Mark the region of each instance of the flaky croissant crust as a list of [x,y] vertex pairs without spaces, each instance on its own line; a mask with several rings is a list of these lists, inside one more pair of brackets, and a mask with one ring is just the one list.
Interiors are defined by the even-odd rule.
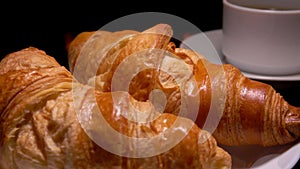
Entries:
[[[1,119],[0,128],[0,168],[125,168],[231,168],[231,158],[229,154],[218,146],[213,136],[201,129],[190,120],[170,114],[164,113],[147,125],[141,125],[130,121],[120,114],[120,108],[126,112],[134,113],[127,106],[123,107],[114,106],[113,93],[98,91],[91,87],[81,84],[72,76],[68,70],[58,64],[53,58],[37,48],[31,47],[9,54],[0,62],[1,108],[0,115]],[[123,157],[112,153],[97,145],[82,126],[78,113],[89,114],[97,107],[105,119],[115,130],[128,136],[147,137],[160,133],[169,128],[175,132],[182,132],[186,135],[179,143],[169,150],[153,157],[137,158]],[[153,110],[151,103],[140,102],[129,96],[131,102],[142,110]],[[77,86],[82,87],[80,101],[75,102],[73,89]],[[185,125],[171,128],[175,120],[180,124],[187,124],[192,127],[187,131]],[[120,96],[128,96],[127,92],[119,92]],[[101,129],[103,125],[97,123],[97,127]],[[129,104],[129,101],[122,104]],[[116,97],[120,99],[124,97]]]
[[[198,88],[200,101],[199,110],[196,123],[202,129],[211,109],[216,110],[217,116],[222,116],[218,126],[213,134],[219,143],[232,146],[241,145],[252,145],[271,146],[291,143],[297,140],[300,136],[300,108],[293,106],[286,102],[282,96],[273,89],[270,85],[246,78],[237,68],[229,64],[218,65],[210,63],[205,57],[200,54],[188,49],[177,48],[175,44],[171,42],[172,28],[166,24],[158,24],[142,32],[136,33],[124,42],[124,36],[119,36],[117,32],[110,32],[117,37],[113,44],[101,40],[105,35],[98,40],[91,32],[87,37],[84,32],[78,35],[70,44],[68,57],[72,64],[79,67],[87,66],[91,63],[84,62],[87,56],[91,59],[101,62],[106,60],[102,58],[114,58],[91,71],[97,72],[91,74],[88,69],[84,74],[90,74],[91,80],[84,81],[102,91],[111,91],[113,77],[117,69],[124,60],[141,51],[159,49],[171,53],[176,57],[180,58],[190,66],[190,69],[193,73],[197,83],[194,87]],[[180,87],[173,82],[175,78],[158,69],[156,70],[151,69],[142,71],[133,78],[128,90],[131,95],[135,98],[143,101],[148,100],[152,90],[159,89],[163,91],[167,98],[167,102],[164,112],[178,114],[181,104],[182,96],[180,92]],[[102,46],[117,46],[109,48],[114,52],[107,51],[100,54],[92,47],[97,42]],[[130,63],[133,68],[138,65],[138,61]],[[218,95],[219,98],[214,98],[219,89],[223,94]],[[185,76],[185,72],[182,71],[178,76]],[[217,99],[219,104],[211,104]],[[96,34],[101,34],[102,30],[98,30]],[[72,62],[77,58],[76,63]],[[90,36],[93,41],[89,41]],[[77,46],[81,43],[81,48]],[[81,76],[75,72],[76,76]],[[119,43],[123,45],[115,45]]]

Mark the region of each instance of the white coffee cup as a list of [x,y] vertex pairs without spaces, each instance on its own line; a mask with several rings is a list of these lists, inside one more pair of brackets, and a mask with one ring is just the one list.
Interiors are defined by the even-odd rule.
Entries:
[[272,75],[279,75],[300,74],[300,0],[223,0],[223,27],[222,52],[224,55],[227,62],[237,67],[243,71],[259,74]]

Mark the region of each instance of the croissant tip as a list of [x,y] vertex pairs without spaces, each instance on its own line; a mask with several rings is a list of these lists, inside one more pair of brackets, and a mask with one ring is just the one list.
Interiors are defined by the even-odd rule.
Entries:
[[286,119],[287,129],[289,131],[290,135],[297,139],[300,138],[300,108],[298,108],[296,109],[290,113],[288,115]]
[[158,24],[144,31],[144,33],[149,33],[160,34],[170,36],[172,36],[172,29],[170,25],[162,23],[161,23],[159,24]]

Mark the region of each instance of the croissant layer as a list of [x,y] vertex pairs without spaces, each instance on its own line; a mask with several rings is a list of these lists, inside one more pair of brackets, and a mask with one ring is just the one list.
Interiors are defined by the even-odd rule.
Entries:
[[[10,54],[0,62],[1,67],[0,78],[7,85],[1,85],[0,92],[8,97],[1,95],[0,128],[0,168],[6,169],[13,168],[39,168],[88,168],[92,169],[101,168],[193,168],[231,168],[231,155],[218,146],[213,136],[208,132],[199,128],[192,120],[170,114],[157,112],[151,102],[142,102],[135,99],[126,92],[103,92],[87,85],[81,84],[72,76],[68,70],[58,64],[53,58],[37,48],[31,47]],[[150,142],[156,138],[159,142]],[[126,139],[135,140],[127,143]],[[118,132],[117,137],[112,133]],[[141,157],[132,155],[139,154]],[[169,146],[171,142],[173,146]]]
[[[142,101],[151,100],[151,94],[155,91],[162,91],[166,101],[161,101],[163,97],[159,94],[158,105],[164,108],[164,112],[188,117],[195,121],[200,128],[209,128],[219,143],[232,146],[239,145],[253,145],[270,146],[286,144],[296,141],[300,136],[300,109],[291,105],[278,93],[270,85],[258,81],[252,80],[244,76],[239,69],[229,64],[214,64],[210,62],[202,55],[190,49],[177,48],[175,44],[171,41],[172,31],[171,25],[163,24],[158,24],[142,32],[137,33],[126,40],[117,40],[113,43],[107,43],[90,34],[94,41],[98,41],[102,46],[107,47],[108,51],[104,55],[98,56],[98,51],[91,48],[80,48],[86,52],[76,53],[69,53],[68,57],[71,62],[75,58],[84,58],[88,52],[90,58],[111,58],[113,54],[114,60],[105,66],[100,66],[94,70],[94,74],[86,83],[93,86],[102,91],[110,91],[115,90],[113,87],[127,91],[136,99]],[[197,117],[193,118],[195,112],[188,112],[187,115],[179,114],[186,97],[189,98],[187,105],[195,109]],[[69,48],[69,51],[81,50],[72,44],[83,43],[87,46],[90,45],[89,41],[79,41],[76,36]],[[118,85],[121,80],[124,86],[129,84],[127,88]],[[79,59],[75,65],[80,67],[81,63]],[[78,74],[71,72],[80,78],[82,74]],[[184,89],[190,91],[188,94],[184,93]],[[129,74],[133,74],[133,76],[126,79]],[[84,36],[84,32],[78,36],[79,37]],[[118,32],[111,32],[111,34],[118,34]],[[109,48],[116,45],[118,48]],[[87,69],[85,74],[90,73]],[[150,35],[148,30],[152,30]],[[139,70],[138,74],[135,70]],[[130,79],[130,83],[126,82]],[[114,52],[109,52],[110,49]]]

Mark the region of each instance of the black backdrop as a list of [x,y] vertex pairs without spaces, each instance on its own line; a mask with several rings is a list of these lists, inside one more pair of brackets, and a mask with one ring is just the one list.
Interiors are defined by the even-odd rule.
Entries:
[[29,46],[37,47],[45,51],[50,55],[54,57],[63,65],[67,65],[65,46],[66,41],[70,36],[74,36],[83,31],[97,30],[109,22],[124,16],[140,12],[161,12],[171,14],[187,20],[197,26],[200,30],[204,31],[221,28],[222,5],[221,0],[209,0],[201,2],[188,2],[184,3],[172,2],[152,2],[133,3],[127,2],[120,3],[120,2],[103,3],[97,1],[93,3],[85,1],[76,4],[75,2],[62,4],[58,3],[50,3],[32,4],[22,3],[0,5],[0,56],[2,57],[11,52],[13,52]]
[[[222,28],[222,0],[214,0],[196,1],[190,2],[181,0],[172,2],[158,1],[123,2],[113,1],[98,1],[93,2],[83,1],[76,2],[74,1],[70,2],[52,3],[42,2],[29,3],[28,1],[24,2],[7,2],[0,5],[0,59],[9,53],[31,46],[44,50],[48,54],[56,58],[60,64],[68,68],[66,46],[69,41],[80,32],[87,31],[97,30],[111,21],[127,15],[142,12],[161,12],[171,14],[187,20],[195,25],[202,31],[207,31]],[[299,82],[277,82],[265,81],[275,87],[277,91],[281,93],[289,103],[300,106],[300,87]]]

